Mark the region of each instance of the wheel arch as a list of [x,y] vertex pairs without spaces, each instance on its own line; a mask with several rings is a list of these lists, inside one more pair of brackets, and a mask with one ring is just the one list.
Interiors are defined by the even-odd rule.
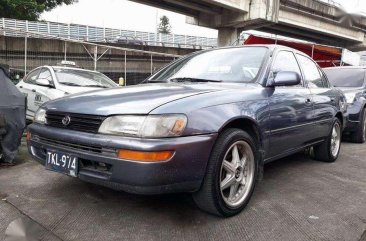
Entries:
[[342,113],[341,112],[337,112],[337,115],[336,113],[335,118],[338,118],[340,121],[343,129],[344,127],[344,117]]
[[263,146],[263,137],[258,124],[255,120],[249,117],[238,117],[228,121],[222,126],[218,132],[219,134],[226,130],[226,129],[233,128],[237,128],[246,131],[254,137],[260,150],[262,150]]
[[257,180],[262,180],[263,178],[264,154],[265,156],[264,146],[264,142],[263,133],[262,133],[258,124],[253,118],[245,116],[234,118],[228,121],[222,126],[218,132],[219,135],[224,131],[230,128],[235,128],[243,130],[253,137],[256,142],[256,143],[258,150],[258,173]]

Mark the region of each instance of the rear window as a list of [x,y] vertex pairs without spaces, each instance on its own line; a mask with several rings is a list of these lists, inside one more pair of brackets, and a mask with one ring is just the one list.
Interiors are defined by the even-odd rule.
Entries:
[[358,87],[362,87],[364,84],[365,70],[363,69],[323,69],[326,74],[331,84],[335,87],[347,87],[351,88]]

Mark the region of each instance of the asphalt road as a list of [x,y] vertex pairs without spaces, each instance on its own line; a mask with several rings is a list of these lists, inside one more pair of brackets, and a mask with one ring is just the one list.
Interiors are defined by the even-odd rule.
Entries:
[[5,240],[5,231],[12,222],[12,226],[8,231],[15,230],[22,235],[22,230],[26,230],[25,234],[29,236],[34,232],[37,239],[49,241],[56,240],[98,241],[105,240],[216,240],[290,240],[366,240],[366,145],[343,143],[340,157],[337,162],[331,164],[318,162],[300,154],[274,162],[265,166],[264,180],[258,183],[253,198],[247,207],[240,215],[227,219],[215,217],[202,212],[195,207],[189,195],[185,194],[154,196],[139,196],[116,191],[83,182],[77,179],[44,170],[42,166],[31,160],[23,144],[17,159],[18,165],[13,167],[0,169],[0,240]]

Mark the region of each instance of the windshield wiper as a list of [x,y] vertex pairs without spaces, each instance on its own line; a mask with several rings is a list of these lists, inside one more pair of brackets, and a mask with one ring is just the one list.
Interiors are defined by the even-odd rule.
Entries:
[[76,83],[66,82],[60,82],[61,84],[71,86],[80,86],[82,85],[74,84]]
[[174,78],[169,80],[172,82],[223,82],[220,80],[207,79],[195,78],[187,77],[183,77],[181,78]]
[[94,87],[105,88],[109,88],[107,86],[99,85],[86,85],[83,87]]

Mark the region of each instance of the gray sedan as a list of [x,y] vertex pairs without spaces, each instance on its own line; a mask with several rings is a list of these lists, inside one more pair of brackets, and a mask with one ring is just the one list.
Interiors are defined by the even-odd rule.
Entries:
[[231,216],[240,212],[248,203],[255,187],[256,180],[261,178],[264,164],[314,146],[314,157],[320,161],[333,162],[337,159],[341,146],[341,135],[346,122],[346,107],[344,94],[332,88],[323,72],[310,57],[284,46],[252,46],[223,48],[199,52],[179,59],[152,76],[141,85],[79,94],[48,102],[39,109],[35,118],[35,123],[29,126],[27,139],[30,153],[49,170],[60,172],[90,182],[133,193],[151,194],[179,192],[191,192],[196,203],[202,209],[216,215]]

